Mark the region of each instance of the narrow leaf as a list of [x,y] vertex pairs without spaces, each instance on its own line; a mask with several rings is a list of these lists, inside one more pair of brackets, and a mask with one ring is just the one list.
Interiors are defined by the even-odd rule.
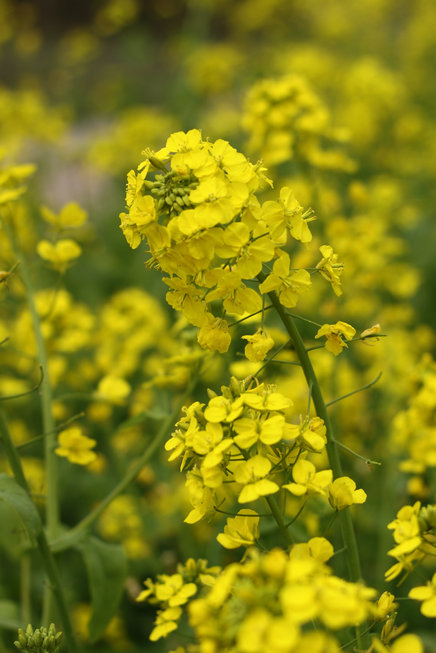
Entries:
[[120,601],[127,572],[127,562],[122,545],[105,542],[95,537],[90,536],[80,542],[77,547],[84,559],[88,575],[93,613],[89,625],[89,634],[91,641],[96,641],[104,631],[116,611]]
[[35,505],[25,490],[16,482],[14,478],[6,474],[0,474],[0,540],[5,548],[12,554],[19,554],[23,548],[34,545],[36,538],[41,531],[42,526],[40,517]]

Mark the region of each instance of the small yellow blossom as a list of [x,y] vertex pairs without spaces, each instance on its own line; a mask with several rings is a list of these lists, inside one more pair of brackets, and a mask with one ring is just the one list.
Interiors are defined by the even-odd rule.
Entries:
[[231,338],[228,327],[228,323],[224,320],[214,317],[211,313],[206,313],[204,320],[200,328],[197,339],[202,348],[212,351],[217,351],[224,354],[228,349],[231,342]]
[[239,512],[234,518],[228,518],[224,529],[224,533],[220,533],[216,539],[222,546],[228,549],[234,549],[243,546],[247,547],[255,544],[259,536],[259,517],[255,511],[249,509],[245,509]]
[[425,617],[436,617],[436,572],[426,586],[420,586],[412,588],[409,592],[409,597],[417,600],[422,601],[421,612]]
[[98,397],[115,404],[122,404],[123,402],[129,394],[131,389],[129,383],[122,378],[114,375],[108,375],[101,379],[98,385],[97,390]]
[[50,223],[59,229],[64,229],[72,227],[81,227],[86,221],[88,216],[87,212],[74,202],[70,202],[62,208],[58,215],[46,207],[45,206],[41,207],[41,212],[43,219]]
[[384,621],[388,615],[395,611],[398,607],[398,605],[395,601],[395,596],[391,593],[387,591],[384,591],[379,598],[376,605],[375,612],[375,616],[376,620],[380,621]]
[[421,502],[415,502],[414,506],[404,506],[398,511],[396,519],[389,523],[387,528],[393,530],[393,536],[397,546],[390,550],[388,554],[394,557],[399,557],[413,552],[421,545],[422,541],[420,533],[419,521],[418,517],[421,506]]
[[255,455],[254,457],[245,462],[238,464],[235,468],[234,476],[236,481],[244,486],[239,495],[238,499],[239,503],[245,503],[254,501],[261,496],[266,496],[274,493],[279,490],[279,486],[275,483],[265,478],[271,470],[272,465],[270,460],[260,455]]
[[156,641],[161,638],[166,636],[173,631],[177,629],[179,620],[182,614],[182,608],[178,607],[170,607],[165,610],[160,611],[157,616],[155,622],[155,626],[148,638],[152,641]]
[[379,341],[377,335],[381,333],[381,328],[380,324],[376,324],[361,332],[360,338],[364,344],[368,345],[372,345]]
[[333,290],[338,297],[344,292],[342,291],[340,278],[343,268],[343,264],[338,263],[338,255],[334,253],[332,247],[328,245],[324,245],[319,248],[323,258],[316,266],[322,276],[331,283]]
[[285,419],[283,415],[278,414],[264,420],[257,420],[247,417],[239,419],[234,422],[234,429],[237,434],[234,439],[237,446],[246,449],[250,448],[255,442],[260,441],[267,445],[276,444],[283,436],[285,425]]
[[366,501],[367,496],[363,489],[356,490],[356,483],[350,478],[345,476],[335,479],[329,488],[329,501],[334,510],[340,511],[356,503],[360,504]]
[[335,324],[324,324],[318,331],[315,337],[316,339],[326,335],[326,341],[325,348],[336,356],[341,353],[344,347],[349,347],[343,339],[344,336],[348,340],[352,340],[356,332],[356,330],[350,325],[342,321],[339,321]]
[[332,480],[333,473],[331,469],[317,472],[315,466],[310,461],[300,458],[295,464],[292,471],[294,482],[281,486],[297,496],[302,496],[305,494],[319,494],[327,496],[327,488]]
[[55,453],[60,456],[65,457],[72,463],[83,465],[87,465],[92,462],[97,458],[97,454],[91,450],[96,444],[96,440],[84,436],[80,427],[73,426],[60,432],[58,439],[59,447],[55,449]]
[[245,355],[248,360],[254,362],[263,361],[267,353],[271,350],[274,345],[274,341],[271,337],[267,335],[263,329],[258,329],[258,331],[253,335],[242,336],[242,339],[247,340],[248,343],[245,348]]
[[37,245],[37,252],[43,259],[51,263],[53,268],[63,273],[68,268],[72,261],[80,256],[82,249],[73,239],[62,239],[53,244],[46,240],[41,240]]

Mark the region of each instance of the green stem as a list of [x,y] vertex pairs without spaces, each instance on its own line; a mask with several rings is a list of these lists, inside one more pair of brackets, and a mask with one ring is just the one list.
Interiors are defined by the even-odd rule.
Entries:
[[[69,615],[69,611],[63,591],[62,585],[56,563],[48,544],[44,530],[41,523],[40,532],[36,539],[37,544],[50,585],[50,591],[54,594],[59,615],[63,630],[70,653],[77,653],[79,650],[73,634],[73,630]],[[31,493],[22,468],[20,459],[12,441],[11,437],[2,413],[0,411],[0,434],[9,463],[16,481],[28,494],[31,498]],[[43,622],[46,626],[48,626],[48,622]]]
[[51,543],[52,550],[55,552],[61,551],[73,545],[80,537],[99,517],[114,499],[125,490],[128,486],[135,478],[154,453],[161,445],[165,438],[173,427],[187,398],[191,395],[198,378],[195,376],[172,412],[162,425],[152,442],[148,445],[142,454],[130,468],[121,480],[92,511],[65,535],[56,540]]
[[[329,462],[335,479],[343,475],[338,448],[334,435],[330,419],[317,377],[300,333],[293,319],[282,306],[275,292],[269,292],[269,297],[292,341],[306,379],[308,386],[312,388],[312,397],[318,416],[325,422],[327,442],[326,446]],[[341,526],[343,540],[347,550],[347,557],[350,581],[357,582],[362,579],[360,560],[355,533],[350,511],[348,508],[340,512]],[[258,276],[259,283],[265,280],[265,275],[261,272]],[[361,638],[358,633],[359,648],[362,648]]]
[[287,544],[290,545],[294,543],[294,541],[290,533],[284,520],[281,512],[274,497],[272,496],[266,496],[264,497],[277,524],[278,528]]
[[21,601],[21,616],[23,624],[27,624],[31,623],[31,615],[30,592],[30,585],[31,569],[30,556],[28,551],[25,551],[22,556],[20,573],[21,577],[20,589]]
[[[27,262],[20,249],[19,244],[12,230],[4,219],[5,231],[13,247],[16,256],[20,261],[20,267],[23,280],[26,290],[27,300],[32,319],[37,350],[38,361],[41,368],[43,377],[41,381],[40,390],[42,414],[42,425],[44,435],[45,471],[47,492],[46,499],[46,520],[47,534],[50,541],[56,537],[59,525],[59,503],[57,483],[57,463],[54,451],[56,440],[55,422],[52,413],[52,393],[48,368],[48,357],[42,332],[41,323],[35,303],[35,294],[29,269]],[[43,622],[50,623],[53,606],[53,595],[47,583],[44,593]]]

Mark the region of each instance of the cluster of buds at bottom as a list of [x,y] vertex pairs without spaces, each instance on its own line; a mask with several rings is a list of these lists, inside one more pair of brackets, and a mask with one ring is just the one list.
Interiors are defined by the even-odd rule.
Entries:
[[63,632],[56,632],[55,626],[52,622],[48,629],[44,627],[33,629],[32,625],[28,625],[25,631],[19,627],[18,632],[18,640],[14,642],[16,648],[27,653],[57,653],[63,638]]

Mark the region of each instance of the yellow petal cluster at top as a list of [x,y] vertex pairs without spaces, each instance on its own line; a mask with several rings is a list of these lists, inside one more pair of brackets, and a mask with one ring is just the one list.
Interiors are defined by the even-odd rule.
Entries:
[[[311,210],[305,211],[288,187],[281,188],[279,201],[260,202],[256,194],[269,181],[260,163],[255,165],[223,139],[212,142],[203,139],[200,130],[194,129],[187,132],[176,132],[168,138],[165,147],[157,151],[144,150],[145,158],[136,171],[128,172],[126,198],[127,212],[120,214],[121,228],[129,245],[135,249],[145,239],[151,255],[148,265],[157,267],[165,274],[164,281],[168,286],[167,301],[174,309],[181,312],[190,323],[199,328],[198,341],[205,350],[226,352],[231,342],[227,315],[246,315],[262,310],[262,295],[275,291],[285,307],[295,307],[301,295],[311,287],[311,278],[307,269],[296,269],[285,247],[291,242],[309,243],[312,238],[308,223],[314,219]],[[322,260],[315,269],[331,283],[335,292],[340,293],[340,274],[342,269],[331,247],[325,245]],[[249,347],[248,354],[252,359],[261,360],[261,348]],[[267,264],[267,273],[258,284],[257,278]]]

